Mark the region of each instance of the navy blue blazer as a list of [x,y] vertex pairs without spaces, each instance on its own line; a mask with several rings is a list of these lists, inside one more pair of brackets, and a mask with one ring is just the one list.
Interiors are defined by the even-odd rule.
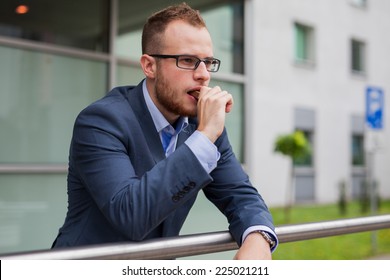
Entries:
[[243,232],[252,225],[264,225],[274,230],[272,218],[263,200],[257,191],[251,184],[239,161],[235,158],[225,130],[215,143],[221,155],[217,166],[209,175],[204,169],[190,149],[183,142],[197,129],[197,119],[190,119],[189,124],[178,136],[176,151],[166,159],[159,136],[145,102],[143,95],[142,82],[137,86],[125,86],[115,88],[104,97],[84,109],[76,119],[70,148],[68,178],[68,210],[64,224],[60,229],[52,247],[63,247],[125,241],[138,241],[160,237],[177,236],[200,190],[203,190],[206,196],[228,219],[230,232],[240,246]]

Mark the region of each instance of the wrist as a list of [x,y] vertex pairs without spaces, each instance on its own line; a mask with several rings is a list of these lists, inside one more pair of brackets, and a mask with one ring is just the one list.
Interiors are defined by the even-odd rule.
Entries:
[[257,231],[252,232],[260,235],[261,235],[269,245],[271,249],[272,248],[276,245],[276,243],[275,241],[270,234],[265,231],[259,230]]
[[208,138],[211,143],[215,143],[215,142],[219,136],[214,132],[209,132],[206,130],[198,127],[197,131],[198,130],[203,135],[207,138]]

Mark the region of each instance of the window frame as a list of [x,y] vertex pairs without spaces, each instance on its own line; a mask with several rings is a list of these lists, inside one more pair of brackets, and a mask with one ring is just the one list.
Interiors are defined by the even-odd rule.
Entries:
[[299,65],[303,65],[314,66],[315,62],[315,30],[313,26],[296,21],[294,23],[294,59],[295,63]]

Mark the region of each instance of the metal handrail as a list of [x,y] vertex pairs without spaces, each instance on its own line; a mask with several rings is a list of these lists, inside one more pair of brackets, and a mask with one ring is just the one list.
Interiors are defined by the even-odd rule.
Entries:
[[[176,237],[162,238],[140,242],[131,242],[62,249],[33,251],[29,252],[0,255],[0,259],[4,260],[9,259],[17,260],[46,259],[120,259],[124,260],[149,259],[171,259],[202,254],[206,254],[237,249],[237,245],[232,238],[228,231],[187,235]],[[291,242],[346,234],[390,228],[390,215],[373,216],[311,223],[288,225],[277,227],[276,230],[280,243]]]
[[15,163],[13,164],[0,164],[0,174],[66,174],[68,166],[65,164],[21,164]]

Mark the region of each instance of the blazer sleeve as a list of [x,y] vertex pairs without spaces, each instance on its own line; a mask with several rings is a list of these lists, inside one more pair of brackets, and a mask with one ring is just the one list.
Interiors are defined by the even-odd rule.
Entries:
[[228,140],[226,129],[216,143],[221,156],[218,162],[217,168],[213,170],[211,174],[213,181],[203,189],[207,198],[216,205],[221,212],[227,217],[229,224],[229,229],[234,239],[240,246],[242,241],[242,236],[245,230],[252,226],[264,226],[274,231],[274,226],[271,214],[266,204],[256,188],[253,187],[248,176],[237,159]]

